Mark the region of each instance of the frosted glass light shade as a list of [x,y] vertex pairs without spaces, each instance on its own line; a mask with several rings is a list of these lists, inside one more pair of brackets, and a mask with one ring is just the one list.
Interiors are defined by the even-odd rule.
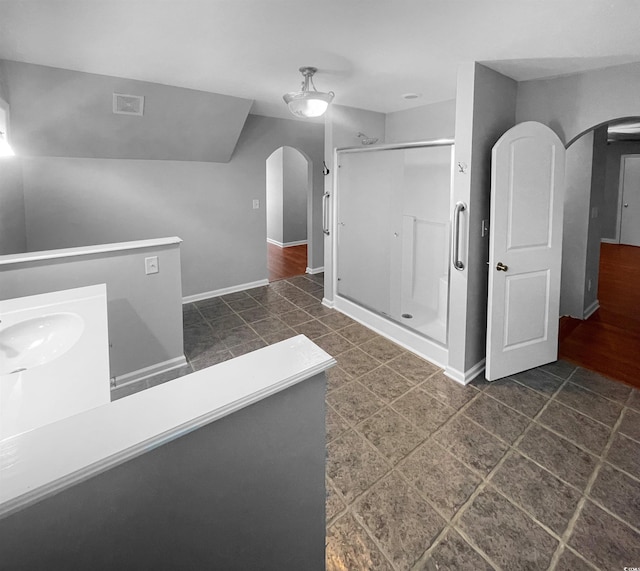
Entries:
[[298,92],[292,92],[284,95],[283,98],[292,114],[297,116],[306,118],[319,117],[325,113],[334,96],[333,92],[326,93],[314,91],[300,91]]

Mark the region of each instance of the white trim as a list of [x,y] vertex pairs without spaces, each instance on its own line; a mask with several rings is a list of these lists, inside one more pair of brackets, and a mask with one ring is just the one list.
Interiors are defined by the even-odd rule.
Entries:
[[320,273],[324,272],[324,266],[321,267],[315,268],[313,268],[307,267],[305,271],[306,273],[311,275]]
[[617,239],[605,238],[601,238],[601,243],[618,244],[619,244],[619,240]]
[[181,356],[171,359],[115,377],[112,378],[115,383],[112,387],[112,390],[123,387],[159,374],[168,372],[188,364],[184,355]]
[[0,265],[6,265],[61,258],[83,256],[145,248],[154,248],[178,244],[182,242],[181,238],[176,236],[165,238],[115,243],[44,251],[32,252],[0,256]]
[[463,372],[451,367],[447,366],[444,371],[444,375],[463,385],[467,385],[468,384],[477,377],[484,372],[486,364],[486,359],[483,359],[470,368]]
[[335,308],[335,304],[333,300],[329,300],[328,298],[323,298],[321,303],[322,305],[331,309]]
[[184,304],[199,301],[206,299],[217,297],[228,294],[255,288],[268,285],[269,283],[268,279],[263,279],[254,282],[250,282],[216,290],[210,291],[183,297],[181,302]]
[[266,238],[267,242],[281,248],[294,247],[292,246],[306,245],[308,244],[308,240],[303,240],[284,243],[275,240],[270,238]]
[[0,441],[0,458],[12,458],[0,467],[0,516],[7,515],[180,437],[325,371],[337,363],[334,359],[304,336],[300,335],[205,369],[61,420],[43,427]]
[[624,180],[624,174],[626,157],[630,155],[621,155],[620,158],[619,171],[618,192],[618,196],[616,214],[616,235],[617,243],[620,243],[621,233],[621,212],[623,200]]
[[586,320],[598,310],[600,306],[598,301],[600,300],[596,299],[584,310],[583,315],[583,319]]
[[429,339],[378,314],[344,298],[336,296],[334,302],[334,308],[395,343],[422,357],[441,368],[445,368],[448,361],[448,352],[447,348]]

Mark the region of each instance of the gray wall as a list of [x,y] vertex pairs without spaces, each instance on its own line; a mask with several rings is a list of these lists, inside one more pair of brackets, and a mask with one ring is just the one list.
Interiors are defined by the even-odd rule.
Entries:
[[[0,255],[17,253],[26,251],[26,229],[23,192],[22,185],[22,175],[20,159],[13,157],[0,158]],[[0,96],[6,103],[10,103],[3,62],[0,59]]]
[[[180,250],[178,244],[166,246],[115,252],[0,266],[0,299],[8,299],[102,283],[107,284],[107,303],[110,349],[110,377],[119,376],[183,356],[182,301],[180,278]],[[144,257],[158,255],[159,273],[146,276]]]
[[[252,102],[246,99],[140,81],[9,61],[4,61],[4,68],[12,109],[13,140],[16,153],[21,156],[44,156],[229,162]],[[145,97],[143,117],[113,114],[112,96],[114,92]]]
[[9,89],[6,76],[5,67],[5,60],[0,59],[0,98],[1,98],[10,103],[9,93]]
[[283,160],[283,244],[307,240],[307,199],[309,178],[308,177],[308,163],[302,154],[290,147],[284,147]]
[[618,199],[620,178],[621,156],[625,154],[640,154],[640,141],[627,141],[629,142],[616,141],[608,144],[606,150],[606,175],[604,195],[601,214],[602,238],[613,240],[617,240],[618,204]]
[[592,176],[593,144],[594,138],[592,130],[577,140],[567,149],[566,157],[564,207],[563,222],[562,264],[561,278],[560,314],[582,319],[585,305],[584,294],[585,286],[587,247],[590,215],[589,211]]
[[455,134],[455,123],[456,101],[450,100],[390,113],[385,116],[385,143],[420,141],[443,138],[453,139]]
[[267,239],[283,244],[283,148],[279,148],[266,160],[266,215]]
[[601,234],[601,214],[605,197],[605,189],[607,142],[607,128],[605,126],[588,132],[572,143],[567,150],[566,163],[563,232],[561,289],[560,298],[560,314],[582,319],[588,317],[597,305],[597,300]]
[[0,556],[3,571],[64,569],[121,570],[184,569],[239,570],[324,570],[325,561],[325,485],[324,374],[320,374],[251,406],[164,445],[12,515],[0,521]]
[[22,178],[21,162],[19,158],[13,157],[0,158],[0,255],[19,253],[25,251],[27,247],[25,212]]
[[462,245],[462,252],[466,253],[467,267],[463,272],[451,271],[449,364],[459,372],[465,372],[485,359],[488,279],[487,266],[489,247],[488,237],[482,237],[481,224],[483,219],[489,219],[491,187],[491,154],[493,146],[502,135],[515,124],[516,82],[476,62],[461,66],[458,76],[458,86],[455,133],[455,164],[464,163],[468,166],[464,174],[454,167],[454,202],[463,201],[469,206],[464,216],[468,229],[468,233]]
[[589,221],[587,238],[585,279],[583,280],[584,304],[583,317],[587,317],[596,305],[598,298],[598,289],[601,239],[602,235],[601,213],[605,196],[606,168],[607,126],[603,126],[593,131],[593,141],[592,158],[591,189],[588,210]]
[[[55,96],[55,120],[65,116],[73,126],[81,122],[75,114],[79,106],[95,107],[96,92],[108,79],[110,88],[122,80],[49,68],[5,62],[3,68],[12,70],[9,86],[14,95],[18,90],[26,95],[21,114],[34,113],[39,121],[23,118],[15,127],[20,133],[22,159],[25,179],[24,185],[27,250],[32,251],[178,235],[183,238],[183,291],[186,296],[204,294],[225,288],[266,279],[266,159],[277,148],[288,145],[301,151],[310,160],[313,180],[312,198],[309,202],[310,236],[309,262],[312,268],[323,264],[323,239],[321,221],[323,138],[323,124],[250,115],[245,122],[238,140],[210,120],[209,111],[200,113],[200,96],[212,105],[212,113],[228,113],[237,118],[243,100],[235,100],[233,113],[212,94],[131,81],[127,86],[146,89],[164,103],[162,109],[169,115],[181,108],[187,116],[180,116],[185,132],[191,132],[193,122],[234,151],[228,164],[197,161],[107,159],[106,149],[119,148],[126,150],[120,156],[131,156],[130,150],[139,145],[147,148],[141,152],[156,159],[175,158],[172,147],[157,147],[155,140],[169,137],[170,119],[154,120],[153,141],[140,142],[131,122],[139,117],[125,117],[127,128],[106,129],[98,134],[98,118],[91,123],[96,128],[88,135],[80,126],[66,127],[64,133],[75,141],[74,147],[64,146],[62,151],[41,145],[41,133],[49,133],[43,110],[33,108],[41,101],[29,95],[31,87],[39,94],[42,81],[68,95],[72,87],[69,76],[87,91],[87,101]],[[189,159],[201,147],[195,134],[187,141],[179,139],[181,145],[191,149]],[[252,199],[260,199],[261,209],[252,209]],[[44,151],[54,156],[33,156]]]
[[[28,235],[28,250],[32,251],[178,235],[184,240],[182,247],[183,295],[188,296],[266,279],[266,160],[275,149],[287,145],[300,149],[312,160],[314,204],[312,263],[322,260],[321,202],[322,186],[323,126],[299,121],[249,115],[232,160],[228,163],[36,157],[23,159],[25,204]],[[260,199],[261,209],[252,209],[252,199]]]
[[548,79],[526,81],[518,84],[517,108],[516,118],[518,123],[529,120],[538,121],[545,124],[554,130],[567,145],[585,131],[616,118],[640,116],[640,110],[640,63],[633,63]]

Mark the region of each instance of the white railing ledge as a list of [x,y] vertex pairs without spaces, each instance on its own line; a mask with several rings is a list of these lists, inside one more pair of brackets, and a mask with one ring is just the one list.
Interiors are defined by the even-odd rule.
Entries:
[[0,441],[0,516],[7,515],[201,427],[237,411],[318,374],[333,366],[337,361],[302,334],[289,339],[112,402],[25,433]]
[[105,244],[87,246],[70,248],[30,252],[0,256],[0,266],[63,258],[94,255],[104,253],[133,250],[137,249],[162,247],[181,243],[182,239],[176,236],[162,238]]

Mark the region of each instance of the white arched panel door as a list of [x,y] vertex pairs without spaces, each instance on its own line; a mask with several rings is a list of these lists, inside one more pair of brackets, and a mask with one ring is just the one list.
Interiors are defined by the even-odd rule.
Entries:
[[492,150],[492,175],[486,378],[493,380],[557,360],[564,193],[565,151],[563,143],[551,129],[537,122],[524,122],[507,131],[498,141]]

